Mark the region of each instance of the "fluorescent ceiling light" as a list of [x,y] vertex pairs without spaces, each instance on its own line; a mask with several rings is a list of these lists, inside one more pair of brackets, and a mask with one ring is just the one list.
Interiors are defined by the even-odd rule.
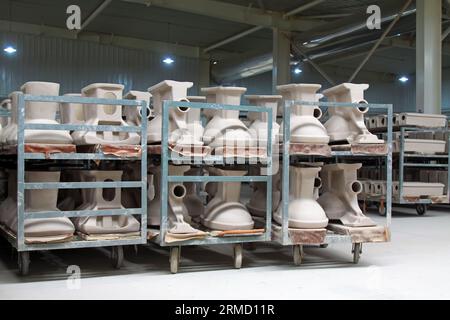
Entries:
[[12,54],[16,52],[18,50],[16,49],[15,48],[11,46],[8,46],[6,47],[2,50],[5,50],[3,51],[9,54]]
[[409,79],[405,76],[403,76],[398,79],[400,82],[406,83]]
[[298,74],[302,73],[302,70],[299,68],[295,68],[294,70],[294,74]]
[[163,61],[164,63],[169,65],[173,63],[174,61],[172,58],[168,57],[166,57]]

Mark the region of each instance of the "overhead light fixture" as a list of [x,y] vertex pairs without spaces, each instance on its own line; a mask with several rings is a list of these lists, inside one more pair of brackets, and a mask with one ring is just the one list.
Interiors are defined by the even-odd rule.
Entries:
[[302,73],[302,70],[299,68],[295,68],[294,70],[294,74],[298,74]]
[[172,58],[168,57],[166,57],[163,61],[164,63],[169,65],[175,62],[174,61]]
[[406,83],[409,79],[407,78],[409,77],[403,76],[398,79],[398,80],[403,83]]
[[9,54],[14,54],[17,50],[17,49],[11,46],[8,46],[4,48],[3,51]]

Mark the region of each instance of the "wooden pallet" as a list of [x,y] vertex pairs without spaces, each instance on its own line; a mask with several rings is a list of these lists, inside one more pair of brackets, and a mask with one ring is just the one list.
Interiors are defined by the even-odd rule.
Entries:
[[121,145],[99,144],[96,145],[83,145],[77,146],[77,152],[82,153],[100,153],[105,155],[109,155],[116,156],[120,158],[131,158],[140,157],[142,153],[141,145]]
[[[322,228],[320,229],[300,229],[288,228],[289,237],[293,245],[319,245],[324,243],[327,232],[327,230]],[[282,240],[282,234],[281,236],[282,229],[280,225],[273,224],[272,226],[273,232],[272,236],[272,240]]]
[[305,155],[330,157],[331,155],[331,148],[329,145],[321,144],[296,143],[291,143],[290,146],[290,155]]
[[[169,145],[169,151],[175,153],[179,158],[186,157],[205,157],[211,154],[211,148],[207,146],[192,146],[188,147],[184,146],[183,147],[175,145]],[[162,155],[162,148],[161,144],[157,144],[153,145],[147,145],[148,150],[148,154],[157,155]]]
[[266,148],[252,147],[228,147],[226,146],[224,147],[215,148],[213,152],[214,155],[220,155],[226,158],[250,158],[267,159],[267,153]]
[[91,235],[85,234],[81,232],[77,232],[77,235],[83,240],[88,241],[109,240],[116,240],[133,239],[137,239],[140,237],[140,233],[138,230],[137,232],[133,232],[120,234],[99,234]]
[[337,224],[329,224],[326,228],[336,234],[350,236],[352,240],[352,243],[371,243],[390,242],[390,231],[387,227],[383,226],[361,227],[353,227],[345,226]]

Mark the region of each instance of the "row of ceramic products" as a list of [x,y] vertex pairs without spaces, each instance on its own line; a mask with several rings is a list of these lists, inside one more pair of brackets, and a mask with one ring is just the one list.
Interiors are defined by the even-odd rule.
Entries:
[[[375,223],[363,214],[358,204],[357,195],[363,191],[363,185],[357,179],[357,171],[362,164],[338,164],[308,163],[290,167],[289,175],[290,179],[288,213],[289,228],[314,229],[327,227],[329,220],[338,221],[347,226],[371,226]],[[168,183],[168,211],[169,233],[179,238],[188,237],[202,233],[201,229],[218,230],[252,230],[255,226],[255,221],[263,219],[266,215],[266,201],[267,187],[266,183],[258,182],[250,184],[253,190],[249,201],[244,205],[241,201],[241,182],[231,182],[205,184],[204,189],[208,195],[206,202],[199,196],[196,183]],[[96,210],[134,208],[140,208],[140,190],[120,188],[101,189],[65,190],[25,190],[25,211],[30,212],[80,210]],[[71,237],[75,231],[86,235],[107,234],[139,234],[140,222],[133,216],[119,216],[79,217],[71,219],[65,217],[34,219],[25,219],[24,224],[24,235],[27,241],[42,242],[61,240]],[[62,171],[62,180],[87,182],[118,181],[130,179],[139,175],[139,168],[134,164],[130,164],[122,171]],[[161,203],[161,166],[150,166],[148,174],[148,226],[156,226],[160,225]],[[8,171],[8,196],[0,205],[0,222],[13,232],[17,233],[17,183],[15,171]],[[188,166],[179,166],[169,165],[169,175],[190,175],[243,176],[250,173],[241,169],[229,169],[214,167],[206,167],[206,171]],[[273,176],[272,201],[272,212],[275,223],[282,224],[281,173]],[[61,172],[25,171],[26,182],[60,182]]]
[[[403,182],[403,197],[437,197],[445,195],[445,184],[437,182]],[[387,189],[387,182],[382,180],[360,180],[363,186],[363,190],[359,196],[360,200],[372,197],[385,196]],[[400,193],[400,186],[398,181],[392,181],[392,194],[394,199],[399,199]]]
[[[417,132],[412,131],[408,132],[405,132],[404,138],[404,145],[403,152],[410,152],[428,154],[437,154],[448,153],[448,140],[449,136],[448,132]],[[393,152],[400,152],[400,133],[396,131],[393,135]]]
[[[201,109],[179,107],[169,110],[169,144],[190,146],[205,145],[213,149],[229,145],[250,146],[265,145],[267,141],[268,116],[266,112],[249,112],[248,117],[251,123],[248,127],[240,120],[238,110],[225,110],[203,109],[203,114],[208,120],[204,128],[200,121]],[[83,88],[80,94],[65,94],[69,96],[79,96],[96,98],[145,100],[149,106],[152,98],[152,108],[148,110],[149,119],[147,137],[149,144],[161,143],[162,107],[164,100],[179,101],[204,102],[231,105],[240,105],[242,96],[246,92],[246,88],[236,87],[219,87],[201,88],[204,97],[187,97],[187,91],[194,83],[166,80],[149,88],[147,92],[131,91],[123,96],[124,85],[116,84],[96,83]],[[334,107],[328,108],[329,118],[324,125],[319,120],[322,115],[321,109],[317,106],[303,105],[293,105],[291,114],[291,142],[323,144],[340,141],[352,143],[384,143],[368,131],[365,125],[364,115],[369,110],[365,107],[351,108]],[[93,106],[74,103],[37,102],[26,101],[25,123],[57,124],[56,115],[60,109],[61,123],[67,124],[108,125],[128,126],[141,124],[141,108],[105,105]],[[289,84],[276,87],[281,95],[259,95],[245,96],[250,105],[266,107],[272,110],[273,120],[272,142],[281,141],[282,126],[276,123],[277,110],[282,101],[290,100],[316,102],[325,95],[329,102],[354,103],[367,103],[364,99],[364,91],[370,87],[366,84],[355,84],[345,83],[323,91],[323,95],[317,93],[322,86],[318,84]],[[137,132],[99,132],[26,130],[25,139],[26,143],[69,144],[85,145],[90,144],[139,144],[141,138]],[[46,82],[27,82],[21,87],[21,91],[12,92],[2,103],[3,107],[11,110],[12,118],[3,119],[0,142],[4,144],[17,144],[17,109],[19,93],[46,96],[59,96],[59,84]]]
[[[444,115],[427,114],[415,113],[401,113],[399,114],[394,114],[392,120],[393,127],[407,126],[413,127],[438,128],[445,128],[447,125],[447,117]],[[367,128],[372,129],[383,129],[387,128],[388,123],[386,115],[378,115],[376,116],[370,116],[365,119]]]

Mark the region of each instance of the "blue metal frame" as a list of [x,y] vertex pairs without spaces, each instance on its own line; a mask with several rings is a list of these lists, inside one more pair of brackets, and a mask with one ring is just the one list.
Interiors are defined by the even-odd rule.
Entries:
[[[255,181],[266,182],[267,186],[267,190],[272,190],[272,147],[271,138],[267,139],[266,160],[267,176],[251,176],[237,177],[229,176],[225,177],[209,176],[170,176],[168,172],[169,161],[183,161],[183,159],[169,154],[169,108],[179,107],[183,107],[199,109],[232,110],[259,112],[264,112],[268,113],[268,137],[272,137],[272,112],[271,108],[253,106],[235,105],[227,105],[207,103],[201,103],[170,101],[164,101],[162,110],[161,177],[161,216],[159,236],[152,240],[162,246],[208,245],[213,244],[240,243],[248,242],[271,241],[272,201],[271,192],[267,192],[266,203],[267,206],[265,232],[260,235],[239,236],[225,237],[208,237],[204,239],[183,241],[172,243],[166,243],[164,239],[168,229],[168,182],[250,182]],[[228,160],[221,156],[208,156],[201,159],[202,163],[206,165],[218,165],[229,164]]]
[[[15,237],[7,236],[10,243],[19,251],[63,249],[144,244],[147,240],[147,113],[146,101],[126,100],[120,99],[116,100],[69,96],[36,96],[19,94],[18,100],[17,163],[17,197],[18,231]],[[35,244],[25,244],[24,229],[24,220],[41,218],[58,217],[103,216],[112,216],[115,215],[141,215],[141,229],[140,236],[130,239],[86,241],[82,240],[77,240],[61,243]],[[25,153],[25,141],[24,132],[28,129],[51,130],[71,130],[129,132],[141,132],[141,157],[124,158],[94,153],[81,154],[77,153],[64,153],[54,154],[47,158],[44,154],[30,153]],[[25,183],[25,162],[28,159],[82,160],[141,160],[141,181],[94,182],[70,182],[48,183]],[[102,210],[49,211],[43,212],[25,212],[24,198],[26,189],[66,189],[89,188],[141,188],[141,208]],[[119,105],[135,107],[142,106],[142,127],[134,126],[125,127],[113,125],[94,126],[90,125],[46,124],[25,124],[25,107],[26,101],[46,102],[112,105]]]
[[[391,224],[392,200],[392,147],[393,105],[389,104],[362,104],[346,103],[324,102],[310,102],[289,100],[284,102],[283,115],[283,161],[282,166],[283,170],[282,175],[282,215],[281,238],[279,242],[283,245],[294,245],[289,237],[288,219],[289,219],[288,211],[289,201],[289,174],[290,150],[290,127],[291,109],[293,105],[306,105],[324,107],[332,107],[355,108],[362,107],[372,109],[377,109],[386,110],[388,119],[387,130],[388,128],[387,139],[388,151],[387,155],[378,156],[376,155],[356,155],[359,157],[386,157],[387,184],[386,203],[386,227],[389,228]],[[325,236],[325,243],[346,242],[351,242],[352,237],[334,234]],[[354,157],[355,155],[349,151],[333,151],[331,157],[346,157]]]

